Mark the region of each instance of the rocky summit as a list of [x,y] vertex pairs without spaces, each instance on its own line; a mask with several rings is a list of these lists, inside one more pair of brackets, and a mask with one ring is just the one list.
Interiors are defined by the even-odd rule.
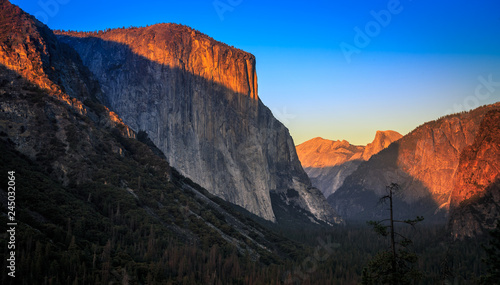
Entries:
[[310,178],[314,186],[321,190],[325,197],[328,197],[336,191],[342,184],[345,178],[355,171],[361,162],[367,160],[372,156],[403,136],[395,131],[377,131],[374,141],[365,146],[359,146],[353,145],[344,140],[333,141],[320,138],[315,138],[301,144],[296,147],[298,156],[306,172]]
[[[319,190],[313,188],[297,157],[293,141],[286,127],[277,120],[258,97],[255,57],[248,53],[226,45],[188,27],[174,24],[159,24],[150,27],[109,30],[105,32],[88,33],[56,32],[60,41],[74,48],[80,56],[84,64],[99,82],[102,89],[100,100],[119,115],[127,125],[136,131],[144,131],[166,156],[169,163],[181,173],[219,197],[238,205],[261,217],[271,221],[276,220],[271,197],[279,197],[286,205],[312,213],[312,218],[333,224],[338,218]],[[287,195],[289,189],[295,190],[299,195]]]

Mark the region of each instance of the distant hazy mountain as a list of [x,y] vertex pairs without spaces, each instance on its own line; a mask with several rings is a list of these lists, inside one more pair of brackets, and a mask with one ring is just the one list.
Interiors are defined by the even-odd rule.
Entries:
[[306,172],[310,178],[314,186],[321,190],[323,194],[327,197],[334,193],[342,184],[345,178],[355,171],[361,162],[367,160],[372,156],[403,136],[395,131],[377,131],[374,141],[366,146],[357,146],[349,144],[346,140],[338,141],[327,140],[320,138],[315,138],[301,144],[296,147],[298,156]]
[[385,187],[393,182],[401,185],[402,189],[397,198],[399,211],[407,216],[422,215],[429,220],[445,222],[448,211],[453,185],[462,151],[474,142],[482,120],[488,111],[500,109],[500,102],[492,105],[481,107],[471,111],[447,116],[443,118],[423,124],[365,162],[361,163],[353,173],[345,179],[343,185],[332,195],[328,199],[332,206],[346,219],[368,219],[380,217],[385,209],[384,205],[377,205],[378,198],[385,194]]

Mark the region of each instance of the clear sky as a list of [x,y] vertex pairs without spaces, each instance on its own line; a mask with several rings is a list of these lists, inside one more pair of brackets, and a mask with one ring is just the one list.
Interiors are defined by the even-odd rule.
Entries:
[[241,0],[204,0],[192,1],[144,0],[138,1],[120,0],[10,0],[15,4],[44,22],[52,29],[77,30],[85,31],[119,27],[142,26],[165,22],[181,23],[194,28],[220,41],[252,53],[256,56],[260,98],[289,129],[296,145],[317,136],[333,140],[344,139],[354,144],[366,144],[374,138],[376,130],[393,130],[405,134],[424,122],[458,111],[500,101],[500,0],[455,0],[451,1],[405,0],[362,1],[358,0],[281,1]]

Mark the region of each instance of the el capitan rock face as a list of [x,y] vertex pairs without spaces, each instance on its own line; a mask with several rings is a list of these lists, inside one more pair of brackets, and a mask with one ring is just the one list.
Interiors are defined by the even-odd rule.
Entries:
[[268,220],[275,221],[270,192],[287,193],[287,189],[295,189],[300,195],[285,198],[287,204],[297,206],[311,213],[319,220],[334,222],[337,216],[319,192],[313,188],[297,157],[293,141],[285,127],[275,119],[269,109],[258,99],[255,60],[253,55],[223,44],[187,27],[173,24],[160,24],[144,28],[120,29],[97,33],[77,33],[59,32],[59,39],[73,47],[80,55],[84,63],[100,82],[103,91],[101,101],[117,112],[132,129],[145,131],[151,139],[165,154],[169,163],[183,174],[213,193]]
[[500,217],[500,110],[495,110],[487,113],[481,124],[479,132],[472,145],[465,148],[461,153],[460,160],[454,182],[453,190],[451,195],[449,228],[452,234],[455,238],[472,237],[481,234],[496,227],[496,222]]
[[473,143],[484,115],[491,110],[500,108],[500,103],[481,107],[466,113],[452,115],[424,124],[361,164],[350,176],[345,179],[344,183],[328,200],[341,216],[351,219],[357,219],[378,218],[384,208],[377,206],[378,198],[384,195],[385,187],[391,183],[397,183],[401,185],[402,192],[398,195],[398,204],[402,212],[409,216],[422,215],[428,220],[445,222],[455,175],[462,150]]
[[393,142],[402,137],[402,135],[393,131],[377,131],[374,141],[366,146],[358,146],[349,144],[347,141],[334,141],[317,138],[312,139],[301,144],[296,147],[298,156],[304,169],[310,178],[314,186],[321,190],[325,197],[328,197],[336,191],[342,184],[345,178],[355,171],[361,162],[367,160],[372,156],[388,146]]

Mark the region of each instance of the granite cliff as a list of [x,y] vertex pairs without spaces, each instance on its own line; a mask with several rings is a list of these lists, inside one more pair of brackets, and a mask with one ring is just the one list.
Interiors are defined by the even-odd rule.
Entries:
[[378,218],[382,212],[384,208],[377,205],[378,197],[384,195],[385,186],[393,182],[402,185],[402,190],[398,195],[398,208],[409,216],[424,215],[426,219],[445,223],[453,186],[450,182],[454,179],[459,163],[461,152],[474,142],[482,120],[488,111],[500,108],[500,103],[491,105],[481,107],[469,112],[451,115],[422,125],[360,165],[350,176],[346,178],[342,186],[332,195],[328,199],[332,206],[344,217],[348,219],[355,219]]
[[[110,30],[105,32],[89,33],[57,32],[59,40],[73,47],[79,54],[84,64],[98,80],[102,88],[102,95],[99,99],[115,112],[135,131],[145,131],[151,139],[165,154],[169,163],[181,173],[219,197],[236,204],[272,222],[276,219],[271,200],[271,192],[291,206],[313,214],[311,218],[333,223],[338,219],[319,190],[313,188],[297,157],[294,144],[285,126],[275,119],[270,111],[258,98],[255,57],[249,53],[230,47],[192,29],[184,26],[172,24],[160,24],[148,27]],[[295,189],[299,195],[287,195],[289,189]]]
[[456,238],[471,237],[482,234],[496,227],[496,222],[500,217],[500,110],[494,110],[487,113],[481,124],[478,135],[475,139],[473,144],[465,148],[460,155],[460,160],[455,177],[453,188],[451,195],[449,228],[451,233]]
[[344,140],[340,141],[334,141],[317,138],[312,139],[301,144],[296,147],[298,156],[304,169],[310,178],[313,185],[322,191],[325,197],[328,197],[336,191],[342,184],[345,178],[355,171],[361,162],[368,160],[369,158],[403,136],[395,131],[377,131],[374,141],[365,146],[360,146],[352,145],[348,142]]

